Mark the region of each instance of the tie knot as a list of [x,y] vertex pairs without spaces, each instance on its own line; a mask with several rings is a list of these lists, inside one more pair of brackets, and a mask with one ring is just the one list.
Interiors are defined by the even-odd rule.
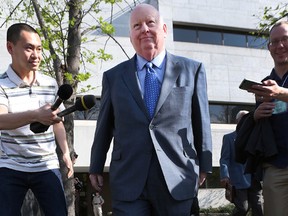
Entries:
[[151,62],[147,62],[146,65],[147,68],[152,69],[153,67],[153,63]]

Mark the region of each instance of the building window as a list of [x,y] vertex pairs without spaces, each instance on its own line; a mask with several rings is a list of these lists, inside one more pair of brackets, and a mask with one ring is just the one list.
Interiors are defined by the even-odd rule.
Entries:
[[198,36],[199,40],[198,38],[199,43],[209,44],[222,45],[222,37],[221,33],[217,32],[215,32],[207,30],[198,30]]
[[193,29],[189,29],[187,26],[187,28],[183,26],[183,28],[178,28],[177,31],[172,32],[174,33],[174,41],[176,37],[177,38],[182,38],[183,41],[188,42],[196,43],[198,42],[197,40],[198,36],[197,35],[197,31]]
[[238,112],[241,110],[253,111],[255,107],[255,105],[249,105],[243,104],[245,105],[229,104],[211,103],[209,105],[210,121],[211,123],[224,124],[234,124],[236,123],[235,119]]
[[246,47],[247,45],[246,35],[244,35],[233,33],[223,33],[223,37],[224,45],[229,46]]
[[249,48],[266,49],[267,39],[264,37],[268,35],[262,35],[258,37],[250,32],[244,31],[240,31],[228,30],[216,28],[209,28],[196,26],[180,25],[174,24],[173,29],[174,41],[188,42],[195,43],[210,44],[228,46],[244,47]]
[[259,37],[261,38],[252,35],[248,35],[247,37],[248,45],[249,48],[262,48],[260,47],[267,49],[267,39],[263,38],[265,37]]

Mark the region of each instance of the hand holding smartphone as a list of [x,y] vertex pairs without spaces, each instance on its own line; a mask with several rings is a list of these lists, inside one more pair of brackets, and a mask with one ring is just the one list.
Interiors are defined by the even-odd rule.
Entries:
[[239,86],[240,89],[245,90],[251,89],[253,85],[265,85],[262,83],[260,83],[253,81],[245,79],[243,79],[243,80]]

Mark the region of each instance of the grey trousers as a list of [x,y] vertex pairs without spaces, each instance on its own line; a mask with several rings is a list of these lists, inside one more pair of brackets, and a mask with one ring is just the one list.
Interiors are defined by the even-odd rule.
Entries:
[[263,188],[264,202],[264,212],[265,216],[287,216],[288,214],[288,168],[282,169],[277,168],[271,165],[265,164],[264,167]]

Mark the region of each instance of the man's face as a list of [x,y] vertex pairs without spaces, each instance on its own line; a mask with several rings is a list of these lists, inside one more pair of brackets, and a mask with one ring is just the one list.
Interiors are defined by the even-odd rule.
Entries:
[[288,65],[288,24],[282,24],[279,26],[273,28],[270,34],[270,43],[268,44],[268,48],[273,59],[274,59],[275,65],[281,66],[282,65]]
[[[145,58],[145,56],[149,55],[153,58],[159,54],[159,53],[165,49],[165,38],[167,34],[167,27],[160,18],[157,10],[151,6],[143,5],[139,6],[132,12],[130,20],[130,39],[133,46],[137,54]],[[149,60],[151,59],[146,59]]]
[[12,42],[7,42],[7,47],[8,51],[11,55],[12,59],[12,67],[15,72],[23,74],[28,73],[31,71],[36,71],[38,68],[42,59],[42,49],[41,40],[38,34],[32,32],[22,31],[20,35],[20,40],[18,40],[16,44],[10,43]]

